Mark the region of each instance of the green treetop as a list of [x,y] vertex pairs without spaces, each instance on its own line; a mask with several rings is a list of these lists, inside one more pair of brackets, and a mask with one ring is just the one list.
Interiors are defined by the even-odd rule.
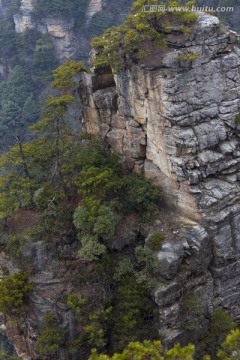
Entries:
[[[72,141],[72,131],[68,125],[66,119],[68,108],[74,101],[74,95],[68,92],[67,86],[72,86],[74,82],[73,77],[83,69],[82,65],[72,61],[60,67],[60,70],[56,70],[54,74],[55,81],[53,87],[61,91],[64,89],[64,94],[58,97],[50,96],[47,99],[42,113],[43,119],[30,128],[37,134],[37,138],[28,143],[22,143],[18,133],[15,136],[16,145],[11,148],[8,153],[3,155],[0,162],[0,166],[2,169],[2,175],[0,179],[0,216],[3,217],[13,215],[20,207],[33,207],[34,192],[41,188],[45,188],[45,193],[51,193],[50,188],[54,192],[68,194],[67,185],[66,187],[62,168],[66,166],[65,162],[69,163],[69,159],[66,158],[66,154],[76,148],[76,144]],[[18,107],[22,106],[24,107],[20,110],[30,117],[29,112],[33,106],[31,99],[27,98],[25,88],[28,89],[27,76],[16,69],[17,73],[22,76],[21,93],[16,90],[16,98],[14,101]],[[62,74],[63,69],[67,75],[65,81]],[[10,81],[14,83],[15,79],[10,78]],[[8,91],[7,86],[3,95]]]
[[137,342],[133,342],[129,343],[128,347],[120,354],[115,354],[111,357],[103,354],[99,355],[97,354],[96,350],[92,350],[92,353],[89,360],[193,360],[194,350],[194,345],[189,345],[185,347],[181,348],[180,345],[176,345],[174,348],[169,350],[165,352],[162,351],[162,347],[160,341],[153,341],[155,342],[147,341],[142,342],[144,343]]
[[30,291],[32,290],[32,284],[28,282],[28,275],[24,272],[19,272],[12,275],[8,276],[1,280],[0,285],[0,311],[8,315],[20,315],[24,312]]
[[154,12],[144,11],[144,6],[149,5],[159,5],[159,0],[137,0],[133,5],[131,14],[127,18],[124,24],[118,27],[114,26],[106,30],[102,37],[94,38],[92,41],[92,47],[97,50],[97,55],[92,64],[98,67],[107,66],[111,66],[114,72],[119,71],[133,54],[136,52],[138,59],[147,55],[150,54],[141,47],[145,40],[152,41],[157,46],[163,48],[167,46],[166,34],[170,33],[174,30],[185,33],[189,31],[189,25],[197,20],[197,15],[189,11],[185,11],[186,6],[190,8],[193,4],[193,2],[189,2],[183,5],[178,1],[167,1],[166,5],[166,9],[169,7],[177,7],[179,10],[168,12],[167,10]]
[[72,60],[67,60],[66,63],[59,67],[55,70],[53,72],[54,80],[52,83],[52,87],[56,89],[58,89],[64,92],[65,92],[70,88],[75,87],[77,86],[77,82],[74,78],[74,76],[79,75],[83,72],[84,68],[84,64],[82,62],[78,62],[78,63]]

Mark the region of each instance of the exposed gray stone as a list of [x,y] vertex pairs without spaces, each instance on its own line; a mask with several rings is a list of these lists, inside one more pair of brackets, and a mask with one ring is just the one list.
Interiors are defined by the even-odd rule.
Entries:
[[172,279],[177,273],[181,260],[182,257],[178,255],[174,252],[166,251],[158,251],[157,255],[159,262],[158,269],[158,273],[162,276],[167,279]]
[[[192,34],[186,39],[176,37],[171,40],[174,47],[169,49],[164,56],[149,68],[143,61],[141,67],[135,66],[115,76],[119,107],[116,114],[112,115],[111,127],[107,134],[101,130],[101,126],[94,126],[94,121],[86,114],[86,128],[100,135],[113,150],[120,154],[126,166],[137,171],[139,162],[146,175],[152,178],[163,188],[167,198],[175,205],[182,216],[180,222],[183,226],[176,242],[165,240],[159,255],[159,278],[167,283],[159,283],[154,296],[159,308],[159,316],[164,343],[169,344],[176,340],[187,341],[187,332],[179,318],[181,311],[181,302],[185,293],[190,292],[201,298],[204,304],[205,314],[199,321],[200,333],[196,330],[193,335],[198,337],[202,336],[208,325],[207,319],[215,307],[221,304],[240,319],[238,270],[240,254],[240,162],[239,135],[240,125],[236,124],[235,117],[240,111],[240,50],[236,47],[237,34],[223,28],[216,17],[200,13],[198,23],[194,25]],[[178,56],[186,51],[199,54],[198,58],[191,62],[179,61]],[[99,112],[95,117],[97,124],[109,123],[109,119],[104,118]],[[93,111],[97,106],[88,94],[87,102],[91,104]],[[222,277],[226,268],[227,279]]]

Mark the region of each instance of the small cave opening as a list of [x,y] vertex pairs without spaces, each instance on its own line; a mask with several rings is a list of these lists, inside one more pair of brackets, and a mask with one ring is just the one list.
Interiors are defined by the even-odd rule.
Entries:
[[93,79],[93,92],[97,91],[98,90],[107,88],[112,87],[116,87],[114,76],[110,67],[103,67],[105,68],[97,69],[96,70],[95,75]]

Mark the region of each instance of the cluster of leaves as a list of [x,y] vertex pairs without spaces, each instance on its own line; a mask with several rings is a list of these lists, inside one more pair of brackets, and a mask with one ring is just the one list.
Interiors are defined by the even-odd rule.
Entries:
[[[161,341],[144,341],[143,343],[137,342],[130,342],[128,346],[124,350],[122,353],[115,353],[111,358],[107,355],[103,354],[98,355],[96,349],[93,349],[89,360],[131,360],[133,359],[142,360],[191,360],[195,359],[194,355],[195,351],[195,346],[190,344],[184,347],[182,347],[178,344],[173,347],[172,349],[165,351],[164,350],[160,342]],[[217,352],[217,356],[211,359],[230,360],[238,360],[240,355],[240,329],[235,329],[237,330],[232,330]],[[211,360],[210,356],[207,355],[202,358],[204,360]]]
[[237,114],[235,117],[236,122],[239,123],[240,123],[240,114]]
[[183,313],[182,313],[184,321],[184,327],[190,332],[194,335],[194,331],[199,328],[201,318],[204,316],[205,312],[204,306],[200,296],[197,297],[195,294],[186,294],[183,298],[182,305],[182,309]]
[[130,341],[134,341],[148,339],[156,339],[159,337],[156,325],[153,321],[156,307],[148,292],[143,284],[137,282],[135,277],[131,275],[127,275],[123,277],[121,282],[116,286],[113,297],[112,306],[113,307],[109,333],[110,343],[111,348],[115,351],[122,351]]
[[[6,145],[18,142],[20,138],[24,138],[26,127],[37,120],[39,116],[39,111],[34,94],[34,85],[32,79],[22,66],[16,66],[12,71],[5,82],[1,82],[0,111],[0,128],[1,134],[0,138],[1,146],[1,150],[6,149]],[[8,130],[11,129],[11,132]]]
[[21,360],[23,359],[17,356],[12,355],[8,355],[5,351],[5,350],[0,348],[0,356],[1,360]]
[[146,244],[146,246],[150,249],[154,251],[159,251],[161,248],[163,244],[164,238],[165,240],[165,235],[162,233],[154,233],[152,234],[151,234]]
[[107,345],[109,350],[112,352],[117,350],[120,351],[127,345],[129,341],[149,339],[154,339],[158,338],[158,333],[153,320],[155,313],[155,306],[148,292],[142,284],[138,284],[133,276],[126,275],[122,281],[115,285],[114,291],[109,294],[105,300],[99,297],[97,304],[81,297],[75,294],[68,294],[68,305],[73,311],[75,315],[75,321],[77,325],[75,337],[71,342],[70,347],[71,352],[84,352],[86,355],[93,346],[99,350],[103,350]]
[[14,25],[10,19],[0,20],[0,57],[3,68],[3,78],[0,86],[1,90],[0,105],[0,128],[1,132],[0,139],[0,151],[6,150],[7,147],[17,142],[19,138],[25,141],[29,139],[30,135],[27,129],[30,124],[34,123],[39,119],[40,113],[40,94],[43,88],[52,78],[52,70],[58,66],[58,62],[54,53],[52,41],[49,35],[45,34],[40,34],[37,30],[30,29],[23,33],[19,33],[15,32]]
[[[135,52],[138,59],[149,54],[141,46],[143,42],[147,40],[151,41],[158,47],[163,48],[167,46],[165,35],[176,29],[181,32],[185,32],[189,30],[189,24],[190,24],[197,20],[197,15],[193,13],[184,11],[184,7],[190,7],[193,3],[188,3],[183,5],[178,1],[168,1],[166,5],[166,11],[149,12],[143,10],[144,6],[149,5],[159,5],[159,0],[150,0],[146,2],[145,0],[137,0],[133,5],[131,14],[127,18],[122,26],[114,26],[106,30],[102,37],[94,38],[91,45],[97,50],[97,55],[93,63],[96,67],[110,66],[114,72],[118,72],[124,65],[129,57],[131,58]],[[168,8],[178,7],[178,11],[172,11],[170,14],[167,9]],[[180,10],[182,6],[182,11]]]
[[143,343],[137,342],[130,342],[124,351],[120,354],[117,353],[110,357],[104,354],[98,355],[96,350],[92,350],[92,353],[89,360],[130,360],[134,359],[141,360],[145,360],[149,359],[156,360],[193,360],[194,350],[194,345],[189,345],[181,348],[179,344],[173,348],[167,351],[164,351],[161,345],[160,341],[153,341],[153,342],[145,340]]
[[40,331],[37,342],[37,348],[38,352],[42,355],[54,355],[60,347],[63,341],[64,335],[65,335],[65,331],[59,328],[59,325],[56,319],[51,313],[47,313],[44,318],[44,321],[42,329]]
[[75,337],[75,339],[71,341],[70,348],[71,346],[71,352],[77,352],[81,348],[87,347],[90,348],[95,347],[99,349],[103,349],[107,342],[106,337],[106,333],[108,325],[109,319],[112,309],[112,307],[101,308],[101,307],[93,309],[91,305],[86,300],[75,294],[69,294],[67,301],[69,308],[73,310],[76,320],[78,324],[78,333]]
[[221,349],[218,350],[217,354],[217,358],[221,360],[236,360],[240,358],[240,329],[235,329],[237,330],[232,330],[227,336],[227,337],[225,341],[222,345]]
[[197,59],[200,55],[199,53],[195,53],[187,51],[185,52],[184,52],[176,57],[176,60],[185,61],[193,61]]
[[29,294],[32,289],[32,284],[28,282],[28,274],[23,272],[15,273],[11,276],[7,276],[1,280],[0,285],[0,311],[7,315],[17,316],[23,314],[26,309],[26,306]]
[[80,172],[76,182],[78,189],[78,193],[81,195],[82,199],[74,214],[74,223],[77,229],[80,231],[79,236],[83,246],[80,251],[80,255],[84,260],[89,261],[95,260],[106,252],[106,246],[99,243],[99,240],[111,240],[115,233],[115,230],[120,218],[120,210],[124,209],[124,211],[134,212],[139,216],[139,220],[147,221],[152,218],[158,209],[161,202],[161,191],[148,180],[132,175],[121,176],[116,162],[114,167],[110,167],[113,160],[116,160],[112,157],[108,158],[108,164],[106,164],[106,156],[103,164],[96,166],[87,166]]
[[231,329],[236,329],[236,324],[233,320],[231,316],[225,311],[220,308],[214,311],[211,317],[209,329],[205,336],[201,340],[200,346],[198,350],[199,356],[205,354],[210,355],[213,359],[217,357],[218,350],[221,344],[224,340]]

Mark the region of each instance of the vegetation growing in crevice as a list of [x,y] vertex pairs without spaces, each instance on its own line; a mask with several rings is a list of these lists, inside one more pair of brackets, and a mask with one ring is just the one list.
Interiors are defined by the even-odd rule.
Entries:
[[165,235],[162,233],[155,233],[151,234],[146,244],[146,246],[150,249],[154,251],[158,251],[162,249],[161,248],[163,244],[164,238],[165,240]]

